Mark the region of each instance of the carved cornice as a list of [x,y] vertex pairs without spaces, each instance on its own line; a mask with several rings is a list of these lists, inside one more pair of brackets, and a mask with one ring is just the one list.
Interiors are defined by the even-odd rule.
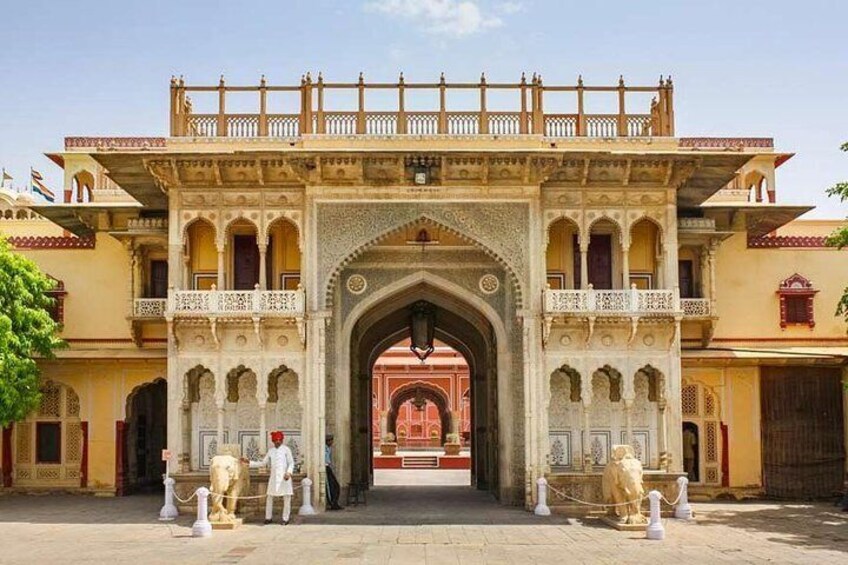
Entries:
[[827,237],[823,236],[763,236],[761,237],[749,237],[747,243],[749,248],[823,248],[827,247],[826,243]]

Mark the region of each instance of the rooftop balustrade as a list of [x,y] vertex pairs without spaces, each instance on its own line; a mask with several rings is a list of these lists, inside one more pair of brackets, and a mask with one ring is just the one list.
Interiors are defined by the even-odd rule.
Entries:
[[[519,83],[489,83],[483,75],[478,83],[448,83],[443,74],[437,83],[406,83],[402,74],[396,83],[366,83],[361,73],[356,83],[326,83],[320,73],[316,82],[307,74],[298,86],[270,86],[263,77],[257,86],[229,86],[222,77],[217,86],[187,86],[182,78],[171,80],[171,102],[170,133],[173,137],[288,138],[309,135],[538,135],[555,138],[586,137],[638,137],[674,135],[673,87],[671,79],[660,79],[658,86],[627,86],[621,77],[617,86],[586,86],[580,77],[575,86],[547,85],[536,75],[528,82],[523,74]],[[227,113],[227,98],[230,93],[257,93],[257,110],[253,113]],[[455,91],[478,91],[479,108],[471,111],[456,111],[447,107],[447,95]],[[296,113],[278,113],[268,108],[268,94],[277,92],[299,95],[300,103]],[[428,111],[408,110],[406,96],[411,91],[438,92],[439,105]],[[572,113],[549,113],[544,110],[545,99],[557,93],[573,93],[577,104]],[[617,95],[617,112],[602,114],[586,112],[586,98],[602,94]],[[512,111],[489,111],[487,95],[491,90],[516,93],[516,108]],[[325,94],[332,92],[355,95],[358,108],[353,111],[342,111],[325,105]],[[367,95],[378,91],[381,100],[385,100],[386,92],[392,92],[397,101],[395,111],[377,111],[366,108]],[[217,94],[217,113],[195,113],[190,95]],[[642,113],[627,112],[627,99],[638,93],[655,95],[650,104]]]

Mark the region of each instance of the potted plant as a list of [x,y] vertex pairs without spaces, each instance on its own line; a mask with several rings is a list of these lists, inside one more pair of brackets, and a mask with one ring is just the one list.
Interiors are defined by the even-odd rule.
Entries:
[[395,435],[392,433],[387,433],[381,438],[380,451],[381,455],[386,456],[392,456],[396,455],[397,449],[397,444],[395,440]]
[[460,438],[459,434],[455,433],[450,433],[446,435],[446,442],[444,446],[445,451],[445,455],[449,456],[454,455],[459,455],[461,447]]

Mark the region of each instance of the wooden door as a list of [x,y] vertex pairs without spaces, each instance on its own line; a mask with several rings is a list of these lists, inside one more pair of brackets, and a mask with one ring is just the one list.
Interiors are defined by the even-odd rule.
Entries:
[[236,290],[252,290],[259,281],[259,255],[255,235],[235,235],[233,239],[233,288]]
[[[608,234],[592,234],[588,251],[588,282],[596,289],[612,289],[612,236]],[[574,258],[575,288],[580,288],[581,272],[580,252],[576,234],[573,240]]]
[[150,262],[150,289],[149,298],[167,298],[168,276],[168,263],[164,260],[154,260]]
[[768,496],[784,498],[826,498],[841,492],[845,462],[841,375],[839,369],[812,367],[791,367],[763,367],[761,375],[761,392],[763,471],[764,488]]
[[678,265],[679,285],[681,298],[695,298],[694,289],[693,262],[690,260],[679,260]]

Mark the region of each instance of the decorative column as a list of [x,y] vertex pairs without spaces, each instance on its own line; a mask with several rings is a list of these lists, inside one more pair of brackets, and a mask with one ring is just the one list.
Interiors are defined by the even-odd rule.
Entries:
[[710,307],[710,312],[713,317],[717,315],[716,273],[715,271],[717,244],[711,243],[708,250],[709,275]]
[[259,254],[259,290],[267,290],[267,279],[266,264],[267,244],[261,244],[258,246]]
[[584,290],[588,288],[589,281],[588,274],[588,253],[591,234],[587,234],[585,237],[581,234],[579,238],[580,258],[580,288]]
[[627,445],[633,445],[632,415],[632,411],[634,400],[633,398],[622,398],[624,408],[624,412],[626,441]]
[[629,253],[630,241],[622,242],[622,289],[630,289],[630,274],[629,257]]
[[590,473],[592,469],[592,459],[590,445],[590,415],[591,403],[584,400],[583,407],[581,434],[581,447],[583,471],[586,473]]
[[388,424],[388,411],[384,410],[380,410],[380,434],[381,434],[380,438],[381,442],[384,437],[389,433]]
[[700,297],[709,299],[711,295],[711,291],[709,287],[710,271],[710,263],[709,259],[708,246],[702,246],[700,249]]
[[669,471],[669,462],[666,431],[666,414],[667,402],[665,398],[661,397],[657,402],[658,411],[657,434],[658,438],[659,462],[661,470]]
[[225,260],[225,244],[219,244],[217,248],[218,254],[217,259],[217,286],[218,290],[223,290],[226,288],[225,283],[225,274],[224,270]]
[[267,416],[268,386],[267,372],[263,367],[262,372],[262,376],[257,375],[256,379],[257,385],[256,397],[258,405],[260,419],[259,424],[259,434],[260,436],[259,447],[263,454],[267,451],[268,447]]
[[191,469],[191,438],[192,434],[191,409],[191,399],[187,394],[181,404],[181,422],[182,428],[181,443],[181,447],[178,454],[178,468],[181,473],[188,473]]
[[219,403],[216,402],[217,406],[217,444],[219,447],[224,444],[224,429],[225,411],[225,407],[223,402]]

